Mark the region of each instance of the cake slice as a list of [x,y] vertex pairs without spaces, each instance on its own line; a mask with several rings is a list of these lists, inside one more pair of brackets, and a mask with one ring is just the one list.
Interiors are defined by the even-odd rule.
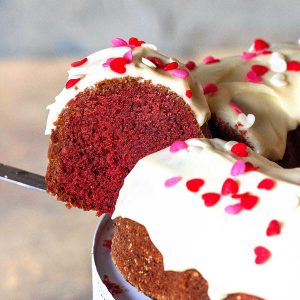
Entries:
[[73,63],[69,73],[69,77],[64,89],[56,98],[54,103],[48,106],[49,112],[46,134],[50,134],[48,157],[49,161],[46,175],[47,191],[62,201],[66,201],[67,206],[97,211],[99,215],[106,213],[112,214],[118,194],[125,177],[140,158],[163,148],[178,139],[209,136],[207,123],[210,113],[204,96],[188,69],[177,60],[159,54],[154,46],[134,38],[127,41],[115,37],[112,41],[112,48],[102,50]]

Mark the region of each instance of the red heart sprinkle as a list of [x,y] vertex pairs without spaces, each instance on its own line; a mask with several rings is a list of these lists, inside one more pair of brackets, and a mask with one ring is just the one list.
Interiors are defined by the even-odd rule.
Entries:
[[235,199],[239,199],[246,195],[249,195],[249,192],[244,192],[246,193],[239,194],[235,194],[231,195],[231,198]]
[[222,195],[236,194],[238,192],[239,188],[238,183],[234,180],[230,178],[229,178],[225,180],[222,187],[221,192]]
[[257,246],[254,250],[256,256],[255,261],[256,264],[262,264],[266,262],[270,257],[271,256],[271,252],[266,248],[262,246]]
[[214,193],[206,193],[202,195],[202,198],[204,201],[205,206],[209,207],[213,206],[219,201],[221,197],[220,194]]
[[255,171],[259,169],[259,167],[255,166],[250,162],[245,162],[246,167],[245,172],[245,173],[248,172]]
[[126,72],[126,67],[125,69],[126,62],[125,58],[121,57],[117,57],[119,58],[115,58],[110,62],[110,66],[111,70],[117,73],[122,74]]
[[300,62],[296,61],[290,61],[288,62],[287,63],[287,70],[290,71],[300,71]]
[[72,67],[78,67],[82,65],[88,61],[88,59],[86,58],[81,59],[83,60],[76,61],[72,63],[71,64]]
[[188,180],[186,183],[186,186],[189,191],[194,192],[198,192],[200,188],[204,185],[205,181],[199,178],[195,178],[195,179]]
[[186,95],[188,98],[192,98],[192,91],[190,90],[186,90]]
[[192,61],[188,61],[185,65],[189,70],[194,70],[196,66],[196,63]]
[[258,185],[257,188],[260,189],[271,190],[275,185],[275,181],[269,178],[265,178],[267,179],[263,179]]
[[169,71],[177,68],[178,67],[178,63],[176,62],[170,62],[172,63],[167,63],[163,68],[164,71]]
[[208,94],[212,94],[218,91],[218,86],[216,84],[212,83],[209,83],[204,86],[203,87],[203,92],[205,95]]
[[270,50],[263,50],[258,54],[263,55],[267,55],[272,54],[272,51]]
[[255,40],[254,41],[254,47],[255,51],[263,50],[269,48],[269,45],[265,40],[261,39],[257,39]]
[[267,236],[271,236],[280,234],[281,230],[281,224],[276,220],[272,220],[269,224],[267,229],[266,232]]
[[250,210],[255,207],[258,202],[259,198],[256,196],[248,194],[246,194],[241,197],[241,204],[244,209],[249,210]]
[[77,78],[75,79],[71,79],[66,82],[65,88],[68,89],[72,87],[78,83],[81,79],[82,78]]
[[202,61],[204,64],[211,64],[220,62],[220,60],[212,56],[207,56],[203,58]]
[[250,71],[246,73],[245,77],[248,82],[256,83],[260,83],[262,80],[263,79],[259,76],[253,71]]
[[258,76],[262,76],[269,71],[269,68],[265,66],[261,65],[252,65],[251,70],[255,72]]
[[145,57],[157,66],[157,67],[162,68],[164,67],[164,64],[161,59],[160,59],[156,57],[148,56],[149,57]]
[[129,40],[128,44],[131,46],[135,46],[136,47],[140,46],[145,43],[144,41],[140,40],[139,40],[135,37],[131,37]]
[[247,146],[243,143],[238,143],[234,145],[233,145],[231,149],[231,152],[240,157],[247,157],[248,155]]

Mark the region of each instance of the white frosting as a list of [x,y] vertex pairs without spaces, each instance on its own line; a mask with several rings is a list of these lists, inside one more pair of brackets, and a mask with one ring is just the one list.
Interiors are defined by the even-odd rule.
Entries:
[[[187,141],[188,148],[171,154],[170,148],[158,152],[141,159],[127,177],[120,192],[113,218],[119,217],[128,218],[145,226],[153,243],[163,256],[165,270],[182,271],[193,268],[199,271],[209,283],[209,297],[213,300],[223,299],[228,294],[240,292],[258,296],[269,300],[300,299],[300,290],[298,280],[300,276],[300,211],[299,207],[300,187],[300,169],[286,170],[249,150],[249,156],[241,159],[224,149],[235,143],[226,143],[217,139],[192,139]],[[251,210],[242,210],[239,214],[231,215],[224,211],[225,207],[239,201],[228,196],[223,196],[215,206],[207,207],[203,204],[202,195],[209,192],[220,193],[225,178],[235,178],[239,183],[239,193],[249,192],[259,197],[259,203]],[[234,177],[230,175],[233,164],[237,159],[251,162],[254,166],[259,166],[259,170],[250,172]],[[256,265],[254,250],[258,246],[264,246],[272,252],[271,256],[264,264]],[[266,231],[268,224],[274,218],[282,224],[282,231],[279,235],[267,236]],[[197,193],[189,191],[186,187],[186,182],[194,178],[200,178],[206,181]],[[258,183],[265,178],[273,178],[276,186],[269,191],[257,188]],[[165,187],[165,180],[178,176],[182,178],[174,186]]]
[[[64,88],[60,94],[55,98],[55,102],[47,107],[49,112],[45,134],[50,134],[52,129],[55,128],[54,123],[65,106],[72,99],[79,93],[105,79],[119,78],[129,76],[138,78],[140,77],[144,80],[151,80],[153,84],[159,84],[167,87],[184,99],[184,101],[191,107],[200,126],[206,122],[210,115],[206,101],[201,90],[191,75],[185,79],[179,78],[173,75],[168,71],[164,71],[159,68],[154,68],[150,61],[144,63],[142,59],[151,56],[157,57],[165,63],[173,62],[174,58],[169,58],[158,53],[153,45],[149,44],[143,44],[142,47],[137,47],[133,49],[127,46],[111,48],[102,50],[88,56],[86,63],[78,67],[72,67],[69,71],[69,75],[68,79],[82,78],[75,86],[68,89]],[[103,65],[109,58],[123,57],[124,54],[132,49],[133,59],[131,63],[126,64],[126,72],[123,74],[119,74],[111,70],[110,66],[104,68]],[[186,90],[192,90],[192,99],[186,96]],[[185,66],[179,63],[179,68],[186,70]]]
[[[256,118],[255,123],[243,133],[245,137],[254,147],[254,149],[257,153],[275,161],[282,159],[285,151],[287,135],[288,131],[296,129],[300,122],[300,107],[299,103],[300,93],[300,72],[290,71],[286,70],[288,61],[293,60],[300,62],[300,46],[296,44],[278,44],[271,47],[274,53],[267,55],[259,55],[251,59],[246,60],[242,60],[240,56],[225,58],[221,59],[219,63],[207,64],[201,64],[194,72],[202,85],[209,83],[215,83],[218,87],[218,91],[213,94],[206,95],[207,100],[212,113],[214,113],[226,122],[232,127],[236,126],[238,117],[238,113],[231,108],[227,103],[232,102],[241,108],[242,112],[246,114],[253,114]],[[258,83],[248,82],[245,77],[247,72],[251,71],[252,66],[257,64],[265,66],[269,68],[268,72],[261,76],[262,81]],[[242,131],[245,128],[237,128]]]

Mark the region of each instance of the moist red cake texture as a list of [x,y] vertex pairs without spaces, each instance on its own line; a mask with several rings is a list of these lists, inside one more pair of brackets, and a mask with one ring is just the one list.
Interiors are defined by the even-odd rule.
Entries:
[[52,131],[48,155],[49,162],[46,175],[47,191],[69,205],[87,210],[96,210],[98,214],[107,213],[112,214],[119,191],[126,176],[140,158],[166,147],[178,139],[183,140],[194,137],[210,136],[208,130],[205,126],[201,129],[197,123],[194,113],[181,97],[164,86],[154,85],[149,81],[142,82],[139,78],[126,77],[117,79],[105,80],[79,94],[67,104],[55,124],[56,128]]

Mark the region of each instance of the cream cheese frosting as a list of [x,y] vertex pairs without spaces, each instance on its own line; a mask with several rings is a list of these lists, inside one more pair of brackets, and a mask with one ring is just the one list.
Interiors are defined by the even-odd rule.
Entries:
[[[47,107],[49,111],[45,134],[50,134],[51,130],[55,128],[55,122],[67,103],[79,93],[105,79],[111,79],[129,76],[139,78],[142,80],[149,80],[156,85],[162,85],[167,87],[184,99],[184,101],[191,107],[200,126],[204,124],[210,116],[210,112],[202,92],[194,78],[190,75],[189,70],[175,59],[167,57],[157,52],[155,46],[144,43],[139,46],[133,47],[121,39],[113,39],[119,41],[120,46],[115,44],[115,47],[102,50],[90,55],[85,58],[79,66],[72,67],[69,71],[68,81],[69,83],[73,80],[80,80],[68,89],[67,85],[55,99],[55,102]],[[113,58],[125,58],[127,61],[125,68],[127,72],[119,73],[112,69],[110,63]],[[151,61],[153,57],[162,61],[164,65],[174,62],[178,63],[177,68],[170,70],[165,70]]]
[[[248,149],[242,143],[227,142],[217,139],[191,139],[185,142],[176,142],[171,147],[150,155],[140,160],[127,177],[120,192],[113,218],[119,217],[128,218],[145,226],[153,243],[163,256],[165,270],[181,271],[196,268],[209,283],[209,297],[213,300],[219,300],[232,293],[244,293],[270,300],[300,299],[300,289],[297,281],[300,276],[300,237],[299,233],[300,223],[299,199],[300,195],[300,169],[284,169]],[[233,180],[235,184],[227,184]]]
[[239,56],[223,58],[217,61],[204,59],[205,64],[200,64],[194,72],[199,81],[204,87],[208,84],[213,84],[217,86],[217,92],[207,92],[206,96],[211,112],[242,133],[254,148],[257,153],[275,161],[282,159],[285,152],[288,131],[296,129],[300,122],[300,107],[299,103],[300,93],[300,46],[296,44],[276,44],[269,46],[266,42],[259,40],[264,44],[265,49],[258,50],[253,46],[246,52]]

